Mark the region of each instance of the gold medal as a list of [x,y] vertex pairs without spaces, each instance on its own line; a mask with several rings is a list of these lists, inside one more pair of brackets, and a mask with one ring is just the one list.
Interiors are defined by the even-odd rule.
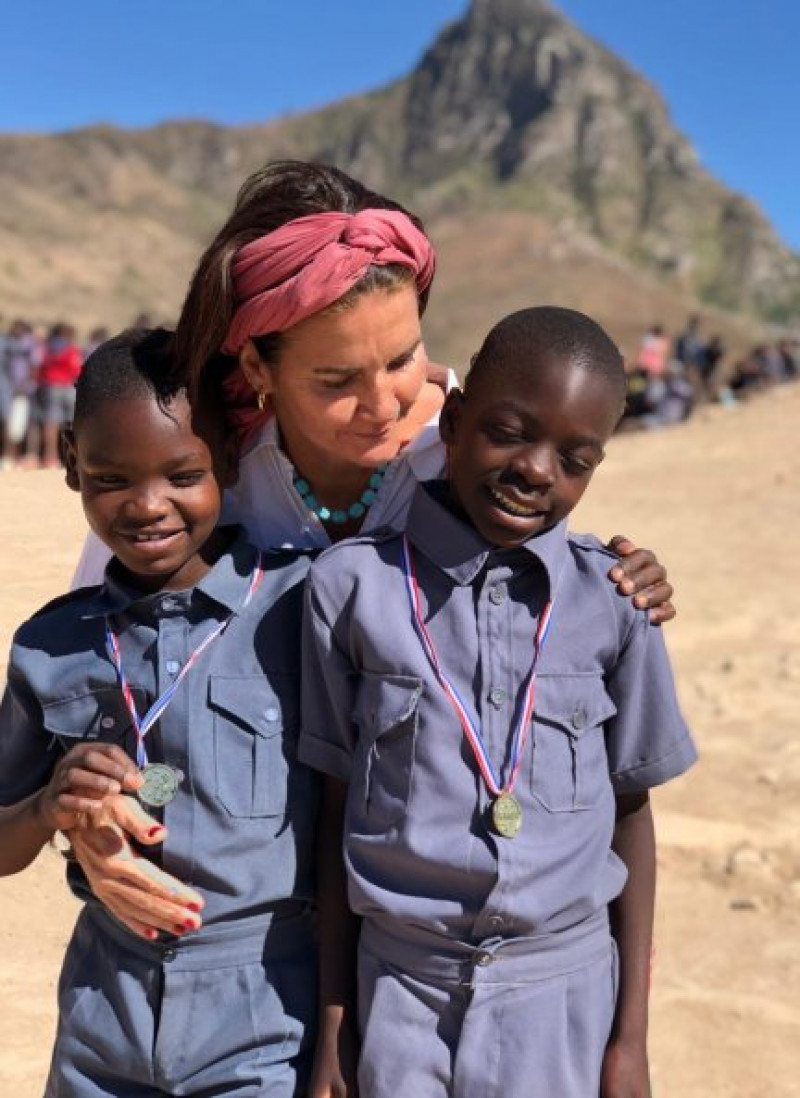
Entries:
[[158,763],[147,764],[140,772],[144,783],[138,793],[138,797],[141,802],[151,807],[162,807],[171,802],[176,796],[182,775],[174,768],[166,764]]
[[508,792],[502,792],[495,800],[491,807],[492,822],[497,833],[506,838],[514,838],[519,831],[522,823],[522,809],[515,797]]

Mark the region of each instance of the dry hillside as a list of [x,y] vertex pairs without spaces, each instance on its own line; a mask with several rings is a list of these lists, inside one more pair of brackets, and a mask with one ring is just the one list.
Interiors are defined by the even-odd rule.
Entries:
[[201,122],[171,123],[135,132],[100,126],[63,134],[0,137],[0,312],[46,322],[61,313],[86,330],[101,322],[118,328],[142,310],[168,322],[177,312],[192,266],[247,174],[272,157],[289,156],[330,160],[407,203],[424,216],[442,252],[430,337],[434,357],[459,363],[474,346],[486,322],[520,301],[555,300],[568,305],[589,304],[629,348],[643,327],[659,320],[674,328],[700,303],[709,316],[707,330],[718,329],[735,345],[753,340],[764,322],[788,323],[800,317],[800,259],[780,241],[757,207],[707,174],[687,139],[676,129],[657,90],[626,64],[577,29],[545,0],[473,0],[464,17],[444,29],[407,77],[375,92],[342,101],[319,111],[258,126],[222,127]]

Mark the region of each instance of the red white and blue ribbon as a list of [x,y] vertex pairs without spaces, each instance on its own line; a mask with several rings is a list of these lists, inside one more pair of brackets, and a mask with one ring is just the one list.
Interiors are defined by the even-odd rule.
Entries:
[[[224,632],[236,614],[233,611],[195,648],[173,682],[156,700],[140,719],[130,684],[124,672],[118,636],[113,630],[107,618],[105,624],[107,653],[116,671],[119,684],[137,736],[136,759],[137,765],[141,768],[149,764],[145,746],[145,737],[167,708],[183,680],[212,642]],[[264,572],[260,556],[251,576],[248,591],[238,613],[242,612],[252,599],[263,578]]]
[[534,708],[536,667],[548,633],[552,616],[553,602],[548,600],[540,615],[534,642],[534,653],[530,672],[525,683],[519,717],[513,732],[507,782],[503,786],[488,753],[478,723],[474,720],[456,688],[444,672],[430,634],[425,624],[413,556],[408,538],[404,535],[402,543],[404,575],[414,626],[434,672],[457,715],[465,736],[470,745],[487,788],[495,796],[512,792],[517,778]]

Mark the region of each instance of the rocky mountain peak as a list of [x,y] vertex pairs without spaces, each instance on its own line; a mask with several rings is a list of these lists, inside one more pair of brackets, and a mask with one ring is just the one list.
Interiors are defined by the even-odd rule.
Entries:
[[516,24],[536,16],[544,14],[554,14],[553,5],[546,0],[473,0],[465,17],[465,22],[473,23],[477,27],[486,27],[487,23],[498,23]]
[[778,240],[755,206],[721,186],[703,170],[691,145],[674,126],[660,94],[632,68],[570,23],[551,4],[538,0],[474,0],[465,17],[442,31],[406,82],[402,134],[395,167],[418,185],[441,190],[443,182],[458,178],[463,190],[498,187],[494,200],[545,209],[557,217],[570,218],[611,247],[729,308],[747,300],[777,316],[794,310],[800,300],[800,262]]
[[615,159],[626,173],[632,158],[653,157],[653,145],[664,144],[660,156],[689,166],[694,158],[685,143],[671,128],[660,96],[631,70],[575,28],[543,0],[475,0],[464,19],[446,29],[428,51],[408,81],[406,160],[414,174],[433,181],[477,156],[503,181],[520,173],[536,175],[561,187],[581,184],[576,168],[601,169],[605,175]]

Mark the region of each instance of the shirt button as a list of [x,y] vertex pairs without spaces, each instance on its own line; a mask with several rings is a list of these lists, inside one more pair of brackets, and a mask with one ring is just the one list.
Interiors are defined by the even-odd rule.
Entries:
[[161,602],[161,609],[166,612],[169,612],[175,610],[176,606],[175,600],[171,598],[164,598]]
[[180,669],[180,663],[175,660],[168,660],[166,663],[166,668],[167,672],[171,675],[176,675]]
[[577,707],[572,714],[571,722],[574,729],[579,730],[583,729],[587,723],[587,714],[585,709],[581,707]]
[[498,929],[502,928],[504,924],[504,920],[502,916],[496,914],[489,917],[489,925],[494,929]]
[[280,716],[280,710],[272,705],[265,710],[264,716],[268,722],[274,722],[278,720]]
[[492,964],[494,960],[494,955],[489,952],[481,951],[476,955],[476,964],[481,967],[486,967]]
[[505,601],[507,593],[505,587],[501,585],[498,585],[491,588],[489,592],[489,600],[495,605],[500,605]]
[[499,709],[504,706],[507,698],[506,691],[500,688],[492,688],[489,693],[489,700],[494,707]]
[[162,960],[164,963],[168,963],[174,960],[177,956],[177,950],[173,948],[166,948],[162,953]]
[[104,716],[100,722],[101,727],[105,729],[110,729],[114,727],[116,722],[114,718],[110,716]]

